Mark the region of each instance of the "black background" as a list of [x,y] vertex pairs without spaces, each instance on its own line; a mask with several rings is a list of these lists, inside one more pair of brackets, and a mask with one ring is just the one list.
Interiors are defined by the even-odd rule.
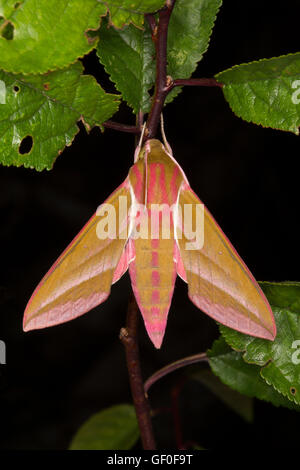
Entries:
[[[22,330],[22,317],[25,306],[36,284],[102,201],[124,180],[133,161],[134,136],[107,130],[103,134],[95,128],[88,136],[82,127],[72,145],[59,156],[52,171],[40,173],[24,168],[0,168],[1,208],[0,337],[7,345],[7,365],[0,366],[0,448],[5,449],[66,449],[75,431],[92,414],[116,403],[131,402],[123,348],[118,339],[119,330],[124,324],[130,285],[127,273],[112,289],[110,298],[102,305],[78,319],[66,324],[25,334]],[[293,134],[264,128],[243,121],[233,115],[219,88],[187,88],[165,111],[165,130],[175,156],[187,175],[192,187],[207,206],[258,280],[299,280],[298,219],[299,209],[299,138]],[[242,2],[225,0],[218,17],[209,50],[193,76],[208,77],[235,64],[299,51],[300,2],[289,0],[285,2],[261,1]],[[247,424],[198,383],[189,381],[184,387],[181,395],[182,425],[185,440],[193,440],[208,448],[265,445],[280,448],[297,446],[299,439],[299,414],[255,400],[255,423]],[[162,366],[181,357],[206,350],[218,336],[218,330],[213,320],[197,310],[188,299],[186,285],[178,278],[169,317],[165,338],[161,350],[154,350],[140,321],[140,342],[143,373],[145,378]],[[175,373],[153,386],[150,396],[153,408],[169,407],[171,387],[180,379],[180,373]],[[163,412],[153,420],[160,447],[176,448],[171,415]],[[94,74],[108,91],[113,90],[93,52],[84,62],[87,72]],[[134,118],[124,104],[114,120],[134,124]]]

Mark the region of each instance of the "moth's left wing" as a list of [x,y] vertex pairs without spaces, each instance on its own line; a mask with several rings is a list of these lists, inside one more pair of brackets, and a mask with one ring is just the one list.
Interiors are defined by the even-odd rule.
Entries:
[[[272,311],[265,296],[251,273],[209,212],[185,181],[181,188],[178,201],[182,211],[182,220],[187,222],[186,227],[177,221],[177,242],[181,258],[177,262],[177,269],[182,278],[187,281],[189,296],[193,303],[204,312],[222,324],[247,334],[272,340],[276,337],[276,327]],[[189,249],[196,229],[199,238],[199,230],[203,230],[204,244],[200,249]],[[203,226],[196,227],[196,207],[199,203],[204,210]],[[189,207],[192,215],[190,223],[185,219],[184,206]],[[182,268],[181,260],[185,269]]]
[[68,321],[81,315],[105,301],[110,293],[111,284],[117,281],[128,268],[128,251],[125,247],[128,237],[128,216],[131,204],[129,181],[128,177],[121,186],[106,200],[104,204],[110,204],[115,214],[117,236],[113,238],[99,239],[97,233],[97,226],[99,222],[103,221],[107,214],[97,215],[99,211],[91,218],[50,269],[36,288],[27,305],[24,315],[23,326],[25,331],[38,328],[43,328]]

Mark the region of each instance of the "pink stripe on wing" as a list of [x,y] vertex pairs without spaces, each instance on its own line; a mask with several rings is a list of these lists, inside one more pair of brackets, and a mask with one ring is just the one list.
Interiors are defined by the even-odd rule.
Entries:
[[143,193],[144,185],[143,176],[141,173],[137,164],[135,164],[132,168],[132,170],[136,178],[136,183],[134,188],[134,192],[135,196],[140,203],[143,203],[144,196]]

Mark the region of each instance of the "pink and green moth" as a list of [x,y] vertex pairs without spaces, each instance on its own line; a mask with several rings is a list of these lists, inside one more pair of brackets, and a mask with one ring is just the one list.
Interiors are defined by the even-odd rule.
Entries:
[[[276,337],[276,327],[272,311],[265,296],[249,270],[209,212],[192,190],[183,171],[172,155],[172,150],[165,140],[163,145],[159,140],[151,139],[138,146],[135,153],[135,162],[125,180],[99,208],[53,265],[36,288],[27,305],[24,316],[24,331],[42,328],[62,323],[78,317],[105,301],[110,294],[111,287],[128,269],[134,294],[143,318],[148,335],[156,348],[160,348],[164,336],[177,273],[188,285],[188,296],[199,309],[219,322],[243,333],[271,340]],[[197,207],[203,207],[203,247],[188,249],[189,244],[195,240],[194,226],[197,220]],[[109,206],[114,209],[115,217],[110,220],[116,223],[116,231],[109,231],[107,238],[99,236],[99,229],[108,223],[106,210]],[[146,227],[150,219],[157,220],[154,232],[146,237],[137,236],[142,227]],[[169,216],[171,230],[167,237],[163,237],[164,210],[172,207]],[[192,221],[189,228],[183,228],[182,208],[186,205],[191,208],[189,214]],[[166,208],[160,211],[157,206]]]

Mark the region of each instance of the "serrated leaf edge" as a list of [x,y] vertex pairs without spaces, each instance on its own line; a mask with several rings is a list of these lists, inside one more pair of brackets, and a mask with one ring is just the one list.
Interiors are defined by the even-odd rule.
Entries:
[[274,281],[259,281],[259,284],[263,286],[264,285],[278,286],[299,287],[300,290],[300,282],[294,281],[282,281],[278,282]]
[[[294,399],[296,398],[291,395],[289,395],[285,392],[280,390],[272,383],[265,377],[262,374],[262,370],[263,372],[264,367],[260,370],[260,374],[261,376],[267,384],[271,386],[279,393],[287,398],[288,398],[288,400],[294,403],[298,406],[300,407],[300,403]],[[271,360],[270,362],[272,362]]]
[[[292,409],[283,404],[275,403],[271,400],[266,399],[268,398],[262,397],[258,397],[254,394],[251,394],[246,392],[242,392],[235,386],[225,380],[216,373],[209,359],[209,363],[212,371],[215,375],[223,383],[230,388],[243,395],[263,401],[271,404],[277,408],[283,407],[287,407],[288,409]],[[293,400],[290,400],[288,396],[287,396],[279,390],[271,383],[265,379],[266,378],[261,375],[261,368],[258,372],[267,385],[273,388],[278,393],[286,398],[288,398],[291,402],[296,404],[299,409],[295,411],[300,411],[300,408],[299,404]],[[246,363],[259,367],[257,364],[248,363],[249,362],[245,361]],[[238,352],[240,351],[235,351]]]
[[[98,48],[96,48],[96,54],[98,58],[109,78],[111,82],[115,87],[120,94],[116,96],[120,96],[120,100],[122,100],[126,102],[128,106],[132,109],[134,113],[138,113],[140,110],[135,108],[135,106],[129,101],[131,100],[126,99],[118,87],[118,82],[114,80],[113,79],[110,72],[107,69],[107,65],[102,62],[100,55],[98,51]],[[151,100],[152,98],[149,92],[149,91],[153,85],[154,84],[150,84],[148,89],[147,90],[149,102],[148,103],[150,109],[151,104]],[[101,44],[101,36],[99,36],[99,40]],[[145,113],[150,111],[144,111]],[[125,25],[128,26],[130,25]]]
[[[131,24],[137,28],[138,29],[143,30],[144,28],[139,24],[135,23],[135,19],[132,19],[128,22],[123,23],[121,27],[115,25],[111,18],[111,14],[110,9],[107,3],[107,1],[103,0],[98,0],[98,2],[106,6],[107,7],[107,11],[109,14],[109,26],[113,27],[117,30],[121,30],[126,26]],[[121,6],[117,5],[115,5],[110,1],[109,3],[120,10],[140,16],[142,20],[142,25],[144,22],[144,15],[147,13],[155,13],[160,10],[159,9],[153,12],[151,11],[143,13],[139,11],[128,8],[125,8]]]
[[[10,167],[12,166],[33,169],[40,172],[46,169],[48,171],[52,169],[58,157],[63,151],[67,147],[71,146],[75,138],[80,131],[80,129],[77,123],[81,120],[86,129],[87,133],[91,129],[90,125],[88,129],[81,114],[78,119],[74,122],[72,124],[69,129],[76,126],[77,131],[75,131],[73,137],[69,143],[64,145],[57,150],[57,154],[53,161],[51,166],[34,166],[30,164],[25,161],[24,163],[20,162],[9,163],[1,162],[2,166]],[[4,72],[13,77],[16,82],[23,86],[27,87],[44,96],[48,100],[61,106],[62,106],[75,113],[78,113],[77,109],[67,105],[56,99],[48,96],[46,92],[34,86],[27,82],[17,78],[14,78],[15,73],[14,75],[12,72]],[[120,103],[121,95],[106,93],[108,95],[116,97],[115,102]],[[92,127],[97,126],[101,128],[101,123],[96,122],[94,119],[87,117],[89,119],[94,123]],[[95,83],[100,89],[104,91],[92,75],[88,75],[95,81]],[[80,73],[78,76],[78,80],[83,76],[88,76],[83,74],[83,66]],[[29,74],[25,76],[35,76],[38,74]]]
[[[296,53],[291,53],[286,55],[282,55],[277,57],[267,58],[257,60],[250,62],[235,65],[230,68],[224,70],[215,74],[214,78],[218,80],[220,75],[229,71],[242,67],[260,63],[262,62],[266,62],[279,59],[297,55],[300,57],[300,52]],[[235,115],[244,121],[257,125],[263,128],[268,128],[285,132],[290,132],[296,135],[299,135],[299,127],[300,126],[288,129],[277,128],[279,127],[266,126],[259,122],[255,122],[251,119],[247,119],[233,109],[230,103],[224,96],[230,108],[234,115]],[[250,79],[246,81],[232,82],[227,84],[223,84],[222,91],[223,89],[223,95],[227,86],[241,85],[242,84],[252,82],[258,82],[264,80],[268,80],[268,78],[262,79],[264,78]],[[276,78],[269,77],[270,81],[271,80]],[[220,81],[222,84],[222,79]]]
[[[271,386],[279,393],[289,399],[289,401],[293,402],[300,407],[300,403],[297,402],[293,396],[289,396],[287,393],[280,390],[269,380],[267,380],[267,378],[263,376],[263,371],[269,364],[274,362],[272,358],[269,358],[262,364],[257,363],[246,359],[247,349],[239,349],[233,346],[230,343],[226,335],[222,330],[221,334],[225,340],[228,345],[229,346],[235,351],[242,353],[242,357],[245,363],[252,365],[255,365],[261,368],[259,372],[261,376],[266,383]],[[255,340],[255,338],[252,339]]]
[[19,69],[16,71],[8,70],[2,67],[1,70],[7,73],[16,74],[21,74],[25,76],[30,75],[28,76],[34,75],[39,76],[37,75],[42,75],[59,70],[61,70],[67,67],[76,63],[79,59],[83,59],[87,55],[94,49],[96,48],[99,40],[98,35],[93,38],[88,37],[87,34],[90,31],[96,31],[100,28],[101,24],[102,18],[107,16],[108,10],[107,5],[105,5],[107,9],[105,13],[99,15],[99,25],[94,28],[87,28],[83,33],[87,40],[87,42],[92,46],[87,51],[83,53],[78,55],[73,61],[67,62],[63,65],[54,65],[54,68],[45,69],[45,70],[42,69],[38,72],[29,72]]
[[[229,68],[215,74],[213,77],[217,79],[218,76],[222,74],[233,70],[241,67],[245,67],[249,66],[253,64],[257,64],[263,62],[269,62],[273,60],[278,60],[283,58],[287,58],[287,57],[299,55],[299,59],[300,57],[300,52],[296,52],[298,53],[291,53],[279,56],[274,56],[276,57],[258,59],[250,62],[240,63],[242,64],[236,64]],[[251,80],[246,80],[249,81],[261,81],[264,79],[260,78],[259,78]],[[231,82],[238,84],[245,83],[247,82],[240,81],[238,82]],[[224,87],[226,86],[224,83]]]

